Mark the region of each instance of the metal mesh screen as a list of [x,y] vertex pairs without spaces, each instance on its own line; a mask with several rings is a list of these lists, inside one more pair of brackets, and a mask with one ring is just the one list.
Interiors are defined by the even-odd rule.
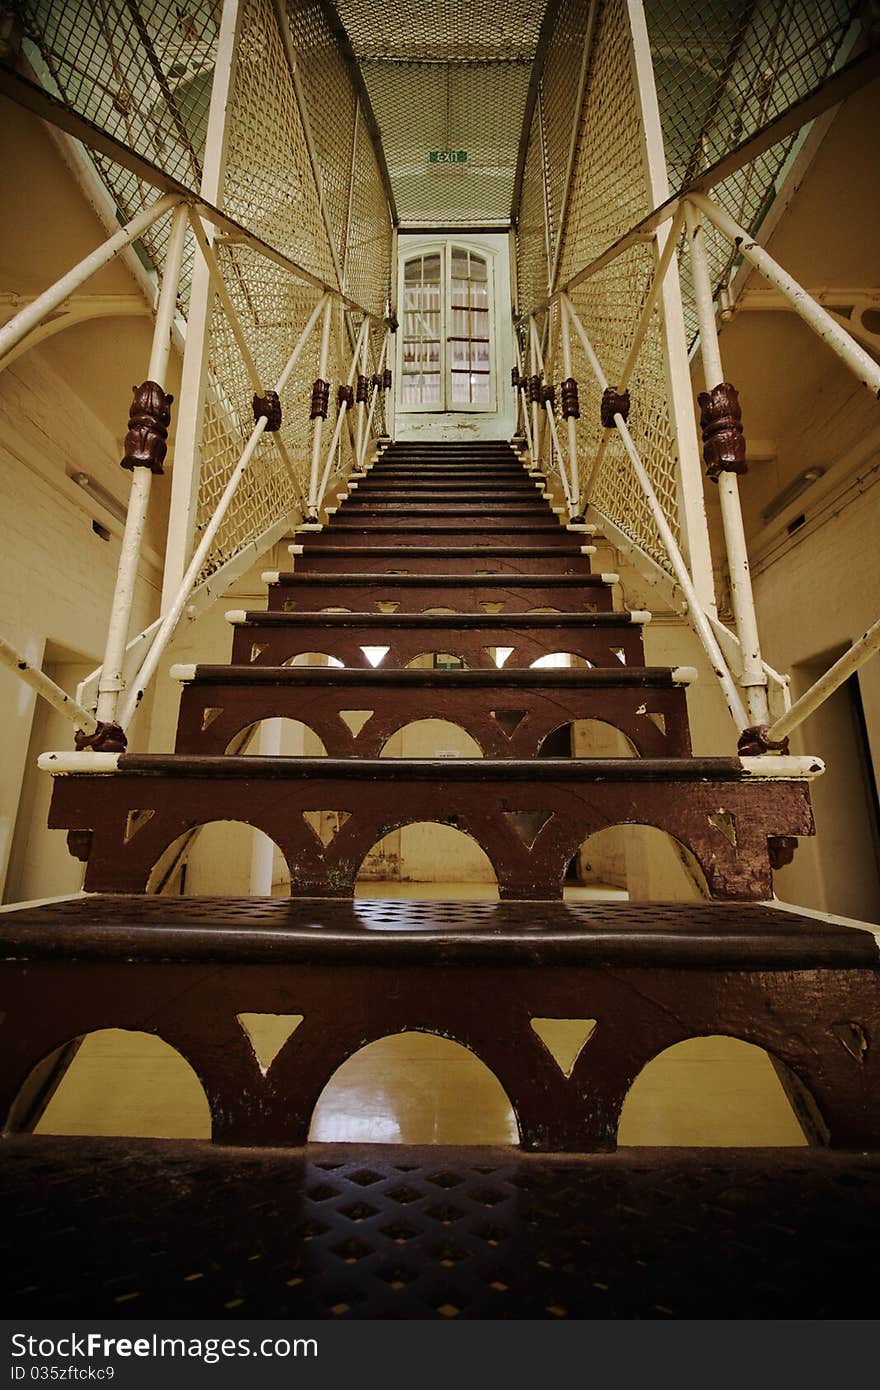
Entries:
[[[518,275],[523,309],[547,296],[547,259],[545,235],[549,235],[551,260],[559,256],[558,283],[563,283],[611,244],[649,210],[629,23],[624,0],[606,0],[597,9],[582,104],[578,113],[588,9],[574,0],[563,2],[550,42],[527,152],[518,233]],[[604,460],[593,487],[591,501],[666,569],[669,565],[648,508],[616,433],[603,430],[599,417],[600,393],[576,333],[572,334],[573,373],[580,383],[581,415],[578,431],[578,471],[582,486],[589,480],[602,438],[606,435]],[[572,301],[609,380],[614,382],[625,361],[648,289],[653,263],[652,247],[640,244],[572,291]],[[677,525],[677,457],[674,432],[669,418],[660,324],[655,313],[631,385],[633,404],[629,422],[633,437],[670,519]],[[570,185],[567,189],[573,124],[578,129]],[[547,362],[548,375],[561,375],[559,351],[555,363]],[[559,342],[557,329],[547,333],[547,343]]]
[[[194,190],[199,188],[219,26],[219,4],[175,0],[15,0],[24,29],[26,55],[42,83],[79,115],[89,119]],[[106,157],[95,153],[91,157],[116,203],[121,221],[128,221],[155,196],[155,190]],[[163,265],[170,220],[165,219],[145,233],[141,243],[154,269]],[[191,240],[186,248],[180,300],[186,302],[193,251]]]
[[[248,0],[243,7],[227,135],[228,149],[222,203],[231,215],[326,282],[337,284],[327,225],[321,207],[317,178],[321,177],[330,230],[337,231],[350,294],[381,316],[385,312],[390,263],[391,224],[367,130],[359,132],[354,163],[350,218],[348,184],[341,185],[342,158],[313,170],[286,56],[270,0]],[[312,382],[318,373],[319,329],[301,356],[286,391],[280,439],[288,459],[266,435],[234,499],[205,569],[209,573],[298,507],[307,489],[311,449],[309,404]],[[275,383],[317,300],[317,291],[245,246],[220,246],[224,276],[264,388]],[[253,424],[250,402],[253,389],[224,316],[216,307],[210,329],[209,366],[211,385],[202,441],[202,471],[198,503],[198,527],[206,525]],[[330,115],[344,71],[330,52],[330,36],[319,13],[305,8],[295,13],[299,60],[310,126],[329,139]],[[327,377],[335,384],[347,376],[353,339],[337,309]],[[351,465],[349,433],[344,430],[336,472]],[[354,95],[348,76],[347,101],[340,107],[354,118]],[[329,440],[336,410],[334,389],[325,442]],[[335,74],[336,85],[323,83],[325,73]]]
[[[431,222],[442,224],[509,220],[521,122],[530,75],[529,63],[435,63],[369,61],[361,64],[373,108],[383,135],[383,145],[400,217],[403,223]],[[432,162],[431,152],[450,151],[467,155],[462,162]]]
[[[706,0],[696,18],[691,0],[649,0],[645,3],[671,189],[678,189],[820,84],[831,73],[859,6],[844,0]],[[792,135],[715,187],[712,194],[747,230],[756,231],[775,191],[775,186],[798,135]],[[729,244],[707,228],[707,246],[714,285],[727,282],[734,258]],[[683,289],[689,338],[696,337],[697,328],[688,268],[684,266]]]

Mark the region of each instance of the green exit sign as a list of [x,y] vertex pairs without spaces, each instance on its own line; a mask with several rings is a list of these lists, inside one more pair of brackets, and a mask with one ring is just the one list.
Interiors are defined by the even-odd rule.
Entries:
[[468,155],[467,151],[461,150],[443,150],[433,150],[429,152],[429,162],[433,164],[459,164],[468,162]]

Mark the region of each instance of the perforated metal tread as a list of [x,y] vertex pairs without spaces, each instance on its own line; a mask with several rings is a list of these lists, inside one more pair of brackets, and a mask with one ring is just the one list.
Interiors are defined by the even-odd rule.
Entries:
[[6,958],[126,958],[135,948],[140,959],[276,962],[342,960],[364,963],[495,963],[527,966],[615,964],[787,969],[848,968],[877,970],[880,962],[872,933],[756,903],[502,903],[413,900],[331,901],[253,898],[203,898],[116,894],[84,896],[0,914],[0,945]]
[[2,1148],[2,1222],[4,1305],[7,1317],[281,1317],[373,1319],[825,1318],[875,1317],[875,1256],[880,1204],[880,1157],[812,1150],[623,1150],[613,1155],[552,1158],[525,1155],[511,1149],[328,1145],[257,1151],[189,1141],[99,1140],[10,1137]]

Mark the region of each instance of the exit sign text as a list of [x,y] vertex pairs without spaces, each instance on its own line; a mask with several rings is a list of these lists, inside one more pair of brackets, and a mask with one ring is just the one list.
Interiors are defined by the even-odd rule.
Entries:
[[433,150],[429,152],[429,162],[437,164],[464,163],[468,161],[468,155],[467,151],[461,150],[444,150]]

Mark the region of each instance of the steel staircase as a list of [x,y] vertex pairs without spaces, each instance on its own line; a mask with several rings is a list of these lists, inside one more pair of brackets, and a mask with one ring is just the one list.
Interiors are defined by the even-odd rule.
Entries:
[[[650,614],[614,607],[615,574],[591,574],[592,527],[564,525],[538,475],[506,444],[399,445],[386,448],[319,528],[299,528],[290,573],[269,573],[266,611],[231,612],[232,664],[174,667],[182,688],[174,753],[93,755],[87,772],[60,760],[49,819],[86,863],[85,897],[6,914],[2,923],[7,1045],[0,1064],[0,1084],[8,1113],[33,1067],[62,1043],[102,1027],[145,1029],[171,1042],[193,1067],[209,1099],[215,1143],[246,1146],[303,1145],[317,1099],[340,1063],[370,1041],[411,1027],[437,1032],[469,1046],[499,1078],[515,1108],[523,1150],[584,1155],[614,1151],[622,1104],[637,1073],[662,1050],[695,1034],[728,1033],[765,1047],[777,1058],[812,1136],[844,1151],[880,1147],[874,1036],[879,1028],[876,943],[870,934],[772,905],[772,870],[813,827],[807,786],[819,766],[809,760],[692,756],[685,697],[696,671],[645,666],[642,633]],[[487,853],[498,878],[499,904],[354,900],[354,881],[369,850],[389,831],[413,821],[443,822],[468,832]],[[667,830],[692,856],[708,887],[707,901],[659,904],[566,902],[562,890],[568,864],[589,834],[622,823]],[[275,840],[291,869],[291,899],[159,898],[146,892],[155,866],[181,836],[221,818],[247,822]],[[379,756],[390,736],[424,717],[452,720],[478,741],[483,759],[410,759]],[[328,757],[283,758],[230,753],[251,726],[276,715],[303,721],[323,740]],[[627,736],[635,757],[591,759],[539,756],[548,737],[585,718],[603,720]],[[238,1017],[246,1011],[306,1016],[269,1068],[262,1070]],[[534,1018],[599,1020],[569,1075],[563,1072],[531,1026]],[[361,1230],[377,1259],[393,1254],[391,1157],[376,1158],[375,1228]],[[449,1183],[471,1182],[470,1158],[445,1155]],[[456,657],[460,670],[408,666],[428,652]],[[339,812],[336,832],[320,837],[308,818],[315,811]],[[344,666],[290,666],[297,655],[318,651]],[[581,660],[563,669],[532,664],[558,651]],[[362,1151],[338,1158],[353,1174],[365,1161]],[[343,716],[353,710],[373,712],[357,731]],[[381,665],[372,667],[364,647],[388,648]],[[339,1231],[347,1219],[335,1211],[324,1230]],[[477,1221],[466,1205],[450,1221]],[[496,648],[512,649],[499,667]]]

